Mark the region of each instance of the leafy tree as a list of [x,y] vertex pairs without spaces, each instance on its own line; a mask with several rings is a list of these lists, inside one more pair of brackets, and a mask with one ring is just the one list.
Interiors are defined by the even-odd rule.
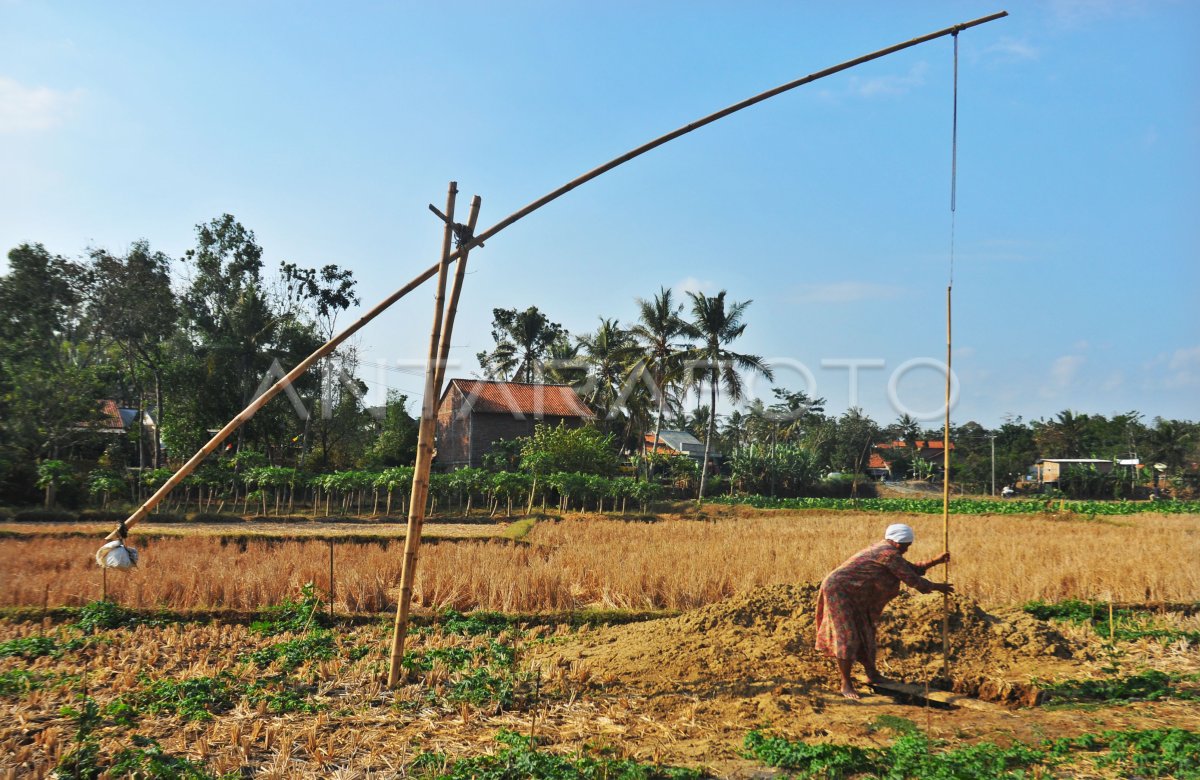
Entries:
[[100,418],[98,402],[104,395],[107,383],[103,363],[103,351],[87,337],[84,309],[90,277],[86,267],[49,253],[41,244],[24,244],[8,252],[9,272],[0,279],[0,436],[4,444],[19,451],[30,461],[59,457],[69,445],[88,435],[86,423]]
[[836,431],[837,439],[833,449],[831,465],[839,471],[851,474],[864,474],[872,446],[879,436],[879,429],[876,423],[857,406],[847,410],[836,422]]
[[[136,241],[122,258],[99,248],[91,251],[92,269],[95,281],[89,304],[89,316],[99,333],[113,342],[120,350],[135,386],[141,386],[140,375],[144,371],[149,374],[153,390],[156,424],[152,448],[151,460],[154,468],[158,468],[161,443],[159,429],[164,416],[163,375],[169,341],[174,332],[178,311],[177,301],[171,286],[169,258],[164,253],[152,251],[147,241]],[[137,397],[142,425],[146,420],[144,394],[139,391]]]
[[50,508],[54,505],[56,493],[62,487],[75,480],[74,469],[67,463],[60,460],[46,460],[39,464],[37,470],[37,487],[45,491],[44,507]]
[[364,456],[364,464],[374,468],[412,465],[415,461],[418,433],[418,421],[409,415],[406,408],[407,397],[398,391],[390,390],[388,396],[386,407],[378,436]]
[[708,296],[701,293],[689,293],[692,303],[692,320],[687,323],[685,333],[701,343],[687,353],[692,366],[699,370],[698,378],[709,386],[712,412],[709,417],[705,442],[704,467],[701,471],[698,499],[703,498],[715,431],[715,424],[719,387],[723,386],[727,395],[734,401],[740,400],[743,392],[743,383],[739,370],[755,372],[773,380],[773,373],[758,355],[734,352],[729,345],[742,336],[747,325],[742,321],[743,313],[752,301],[725,304],[726,291],[722,291],[715,296]]
[[556,426],[537,424],[532,435],[521,439],[521,469],[536,475],[543,475],[555,472],[565,472],[606,475],[615,474],[617,461],[612,434],[605,435],[592,426],[569,427],[561,423]]

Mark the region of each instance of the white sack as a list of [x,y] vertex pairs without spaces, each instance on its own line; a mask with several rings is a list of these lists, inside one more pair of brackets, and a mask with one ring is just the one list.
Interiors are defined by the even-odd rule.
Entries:
[[129,569],[137,566],[138,554],[135,549],[124,546],[122,542],[117,539],[106,544],[99,549],[95,555],[96,563],[102,567],[121,569]]

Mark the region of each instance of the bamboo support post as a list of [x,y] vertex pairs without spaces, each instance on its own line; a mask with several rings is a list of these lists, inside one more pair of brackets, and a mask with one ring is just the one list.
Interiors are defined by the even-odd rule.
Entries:
[[[390,295],[339,334],[327,342],[271,386],[216,434],[126,520],[126,527],[131,528],[142,520],[181,482],[234,431],[249,419],[269,401],[290,385],[314,363],[324,357],[390,306],[439,272],[440,268],[458,259],[514,223],[583,184],[668,142],[739,111],[804,85],[859,65],[938,38],[1006,17],[1007,11],[1000,12],[959,24],[875,51],[776,87],[701,118],[659,137],[583,174],[530,203],[479,234],[462,243],[455,251],[421,273],[406,285]],[[117,538],[115,530],[107,539]]]
[[334,618],[334,601],[335,597],[334,576],[334,541],[330,537],[329,542],[329,617],[331,626]]
[[[417,458],[415,463],[399,595],[389,663],[388,687],[394,687],[400,679],[413,585],[419,557],[419,549],[428,493],[428,477],[432,459],[438,398],[440,394],[440,383],[444,376],[444,357],[448,352],[465,267],[466,251],[459,251],[454,289],[451,294],[451,306],[446,306],[447,273],[455,225],[453,221],[457,186],[452,181],[447,200],[443,246],[443,262],[440,267],[435,298],[435,309],[431,331],[421,419],[418,434]],[[472,202],[468,231],[472,230],[477,217],[480,200],[477,196]]]

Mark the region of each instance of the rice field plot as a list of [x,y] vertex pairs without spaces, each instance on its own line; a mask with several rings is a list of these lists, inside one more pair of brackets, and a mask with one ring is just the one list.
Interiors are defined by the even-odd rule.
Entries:
[[[557,612],[592,608],[677,611],[700,607],[757,587],[817,581],[856,551],[881,537],[887,523],[908,522],[918,534],[909,558],[917,561],[940,553],[941,519],[917,514],[790,512],[713,506],[700,516],[673,516],[651,521],[576,514],[507,526],[505,531],[520,540],[443,540],[423,546],[413,603],[426,609],[495,610],[513,613]],[[988,605],[1071,599],[1147,603],[1189,602],[1200,598],[1200,518],[1193,515],[1147,515],[1093,519],[1069,515],[952,517],[950,577],[964,596]],[[329,539],[196,536],[184,538],[133,537],[143,556],[139,570],[108,574],[109,598],[131,608],[252,610],[278,602],[310,580],[329,592]],[[102,537],[52,538],[25,535],[0,539],[7,564],[0,606],[78,605],[100,598],[105,584],[91,557]],[[342,613],[378,612],[393,609],[403,548],[397,539],[333,538],[335,608]]]
[[[981,769],[1027,770],[1090,777],[1120,777],[1150,766],[1176,777],[1200,726],[1200,671],[1195,644],[1142,639],[1110,646],[1090,628],[1042,621],[1015,609],[984,614],[969,600],[955,604],[953,667],[959,678],[985,677],[975,694],[999,702],[1014,683],[1037,683],[1031,673],[1056,676],[1059,693],[1088,680],[1126,696],[1074,705],[930,709],[872,694],[856,704],[837,696],[832,666],[811,651],[811,585],[763,588],[673,617],[606,627],[579,628],[493,613],[443,612],[411,634],[404,660],[407,680],[394,692],[383,686],[390,622],[325,623],[318,595],[311,587],[251,624],[193,623],[96,602],[81,608],[65,623],[0,620],[0,777],[105,776],[322,778],[437,777],[762,777],[772,765],[807,773],[835,760],[847,768],[909,755],[905,777],[981,777]],[[937,599],[902,597],[887,614],[881,660],[887,673],[916,680],[937,664],[926,636],[940,625]],[[1146,695],[1145,679],[1168,682]]]
[[[949,671],[941,671],[941,597],[900,596],[881,623],[881,670],[904,682],[956,690],[957,704],[936,710],[876,693],[855,704],[836,695],[834,666],[813,652],[812,597],[820,577],[898,520],[917,530],[914,560],[937,553],[939,518],[871,513],[783,512],[714,507],[703,514],[631,521],[590,514],[539,521],[521,542],[457,541],[424,546],[415,597],[419,622],[406,652],[407,682],[394,692],[382,685],[402,546],[388,540],[334,542],[336,622],[327,625],[328,541],[143,537],[140,570],[108,573],[109,602],[97,603],[101,573],[90,560],[98,539],[27,537],[0,540],[8,565],[2,595],[11,608],[0,622],[0,778],[87,774],[199,777],[497,777],[517,765],[540,777],[760,777],[774,770],[821,776],[834,765],[868,774],[890,761],[913,777],[993,777],[1009,771],[1086,777],[1195,776],[1200,744],[1200,629],[1196,517],[1147,515],[1094,521],[1043,515],[966,518],[952,527],[951,577],[960,587],[952,610]],[[254,622],[188,619],[187,610],[223,608],[258,613]],[[618,610],[612,625],[580,625],[580,610]],[[42,600],[71,609],[39,621]]]

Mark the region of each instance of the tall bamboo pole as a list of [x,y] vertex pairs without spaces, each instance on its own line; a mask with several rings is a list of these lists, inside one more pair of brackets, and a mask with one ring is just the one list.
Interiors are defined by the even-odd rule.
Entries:
[[[393,688],[399,680],[402,672],[402,662],[411,602],[412,585],[419,560],[419,550],[427,490],[427,480],[435,429],[437,400],[440,396],[459,298],[465,273],[468,253],[463,252],[457,262],[454,282],[439,333],[436,314],[434,329],[431,335],[430,362],[427,368],[426,399],[423,403],[423,414],[419,431],[418,460],[414,473],[414,488],[410,506],[409,524],[406,535],[401,588],[394,627],[389,667],[388,686]],[[472,201],[466,228],[468,237],[476,226],[481,200],[477,194]],[[424,462],[426,491],[417,496],[417,472],[422,466],[421,457],[423,453],[427,456]],[[451,203],[446,216],[447,227],[453,225],[453,212]],[[444,277],[439,282],[439,291],[444,293]],[[428,382],[431,377],[433,382],[432,394]],[[422,448],[422,442],[429,444],[427,448]],[[448,244],[443,249],[449,254]],[[438,306],[441,310],[439,295]]]
[[[842,63],[766,91],[697,120],[642,145],[576,178],[525,206],[463,244],[454,252],[420,274],[409,283],[389,296],[287,373],[226,425],[125,521],[126,527],[131,528],[142,520],[226,438],[280,392],[289,386],[315,362],[331,352],[348,338],[401,298],[436,274],[440,267],[460,257],[514,223],[581,185],[659,146],[743,109],[822,78],[911,47],[1006,17],[1006,10],[921,36]],[[118,535],[115,531],[105,538],[112,540]]]
[[[448,362],[452,331],[467,266],[467,252],[460,255],[456,264],[455,275],[448,303],[440,341],[440,348],[437,366],[438,373],[435,384],[441,391]],[[472,200],[470,206],[464,241],[469,239],[477,223],[481,202],[480,196],[476,195]]]
[[[441,318],[436,313],[431,342],[425,397],[423,411],[418,443],[418,459],[414,473],[414,480],[401,577],[401,587],[394,626],[389,666],[388,687],[394,687],[401,677],[403,656],[411,602],[412,586],[419,560],[419,552],[435,430],[437,401],[440,396],[460,293],[465,275],[468,253],[464,252],[459,257],[449,301]],[[481,200],[477,194],[472,201],[466,228],[468,237],[476,226]],[[423,464],[425,490],[417,496],[418,476]],[[441,296],[444,292],[444,273],[439,279],[438,312],[442,313]],[[450,203],[446,216],[447,227],[453,225],[453,204]],[[443,319],[438,333],[438,319]],[[449,255],[448,243],[443,250]],[[433,383],[432,392],[429,383],[430,377]]]
[[[419,425],[417,451],[413,475],[401,578],[401,586],[394,626],[388,681],[389,687],[394,686],[398,680],[403,650],[402,627],[406,627],[423,522],[425,518],[430,466],[432,462],[438,389],[437,381],[447,278],[448,262],[439,264],[421,414]],[[448,189],[442,250],[443,262],[450,256],[453,233],[457,183],[451,182]]]
[[[946,362],[945,407],[943,446],[943,553],[949,553],[949,506],[950,484],[950,411],[951,389],[951,347],[952,341],[951,320],[951,296],[952,286],[948,285],[946,295]],[[949,593],[943,593],[944,606],[942,631],[943,653],[943,675],[948,677],[949,669]],[[949,583],[949,561],[943,569],[943,581]]]

